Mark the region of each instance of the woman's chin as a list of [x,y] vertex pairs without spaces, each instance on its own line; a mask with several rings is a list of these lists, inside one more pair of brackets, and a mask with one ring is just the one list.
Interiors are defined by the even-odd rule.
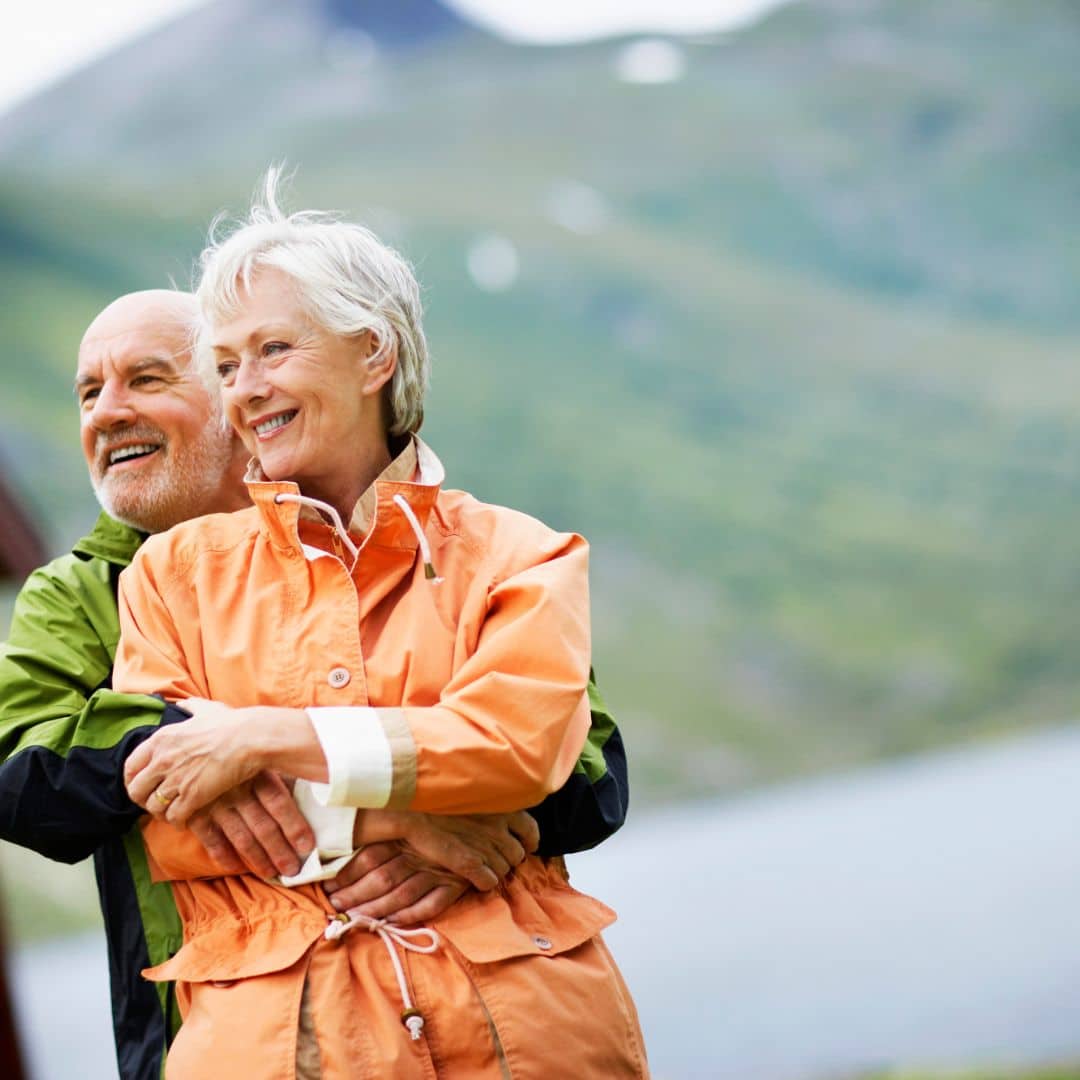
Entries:
[[293,472],[288,463],[278,458],[271,456],[259,461],[263,476],[269,481],[275,482],[293,480]]

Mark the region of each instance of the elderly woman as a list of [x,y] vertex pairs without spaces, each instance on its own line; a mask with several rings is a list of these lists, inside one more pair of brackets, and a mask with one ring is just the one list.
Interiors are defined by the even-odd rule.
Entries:
[[159,814],[145,829],[155,873],[172,879],[185,929],[184,949],[148,977],[177,980],[184,1023],[168,1059],[169,1076],[344,1077],[627,1077],[647,1074],[633,1003],[598,933],[615,917],[604,905],[570,888],[562,861],[528,857],[499,890],[465,895],[430,927],[408,931],[352,912],[336,913],[315,884],[205,875],[183,824],[197,809],[265,768],[298,778],[298,798],[325,814],[384,807],[448,814],[504,812],[532,805],[565,782],[588,732],[589,633],[586,544],[521,514],[442,488],[443,467],[417,436],[428,372],[418,286],[407,264],[365,229],[313,213],[282,215],[270,179],[265,205],[253,208],[249,222],[204,253],[199,295],[205,323],[198,346],[219,387],[226,415],[255,457],[247,480],[253,509],[192,522],[148,541],[121,582],[122,639],[113,676],[116,688],[187,700],[194,717],[152,736],[127,762],[131,798]]

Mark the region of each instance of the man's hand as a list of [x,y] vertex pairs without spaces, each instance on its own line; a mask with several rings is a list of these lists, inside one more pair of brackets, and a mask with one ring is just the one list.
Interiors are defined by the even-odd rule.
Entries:
[[368,809],[358,814],[354,840],[365,848],[325,887],[332,904],[339,910],[359,907],[363,914],[407,925],[432,920],[451,906],[471,885],[481,891],[492,890],[539,845],[539,829],[527,812],[459,817]]
[[276,773],[262,772],[253,779],[228,792],[190,818],[187,825],[226,874],[252,872],[265,879],[279,874],[295,874],[314,846],[315,839],[309,824],[299,810],[286,783]]
[[339,911],[358,908],[361,913],[373,918],[384,918],[393,923],[406,926],[427,922],[439,916],[469,889],[469,882],[428,864],[422,859],[406,850],[400,841],[385,841],[367,845],[331,880],[323,884],[332,905]]
[[[429,862],[467,880],[480,891],[492,890],[539,845],[539,830],[534,819],[525,810],[509,814],[455,816],[412,813],[405,813],[403,838],[408,848]],[[372,823],[366,821],[357,824],[361,832]]]

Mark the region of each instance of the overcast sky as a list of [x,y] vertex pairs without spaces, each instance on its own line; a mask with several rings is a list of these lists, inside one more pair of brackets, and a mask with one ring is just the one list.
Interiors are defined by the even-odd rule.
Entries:
[[[186,11],[201,5],[207,0],[64,0],[18,0],[5,4],[3,33],[0,37],[0,112],[118,44]],[[615,33],[652,32],[688,33],[731,28],[786,0],[444,0],[453,7],[497,31],[517,39],[548,42],[578,40]]]

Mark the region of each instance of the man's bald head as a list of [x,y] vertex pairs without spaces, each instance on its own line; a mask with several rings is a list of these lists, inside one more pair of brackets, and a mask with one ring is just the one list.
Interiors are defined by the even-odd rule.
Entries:
[[91,322],[80,345],[76,389],[80,404],[82,446],[95,492],[103,507],[113,516],[146,532],[162,531],[187,518],[240,507],[248,502],[240,481],[245,456],[236,438],[223,426],[217,401],[212,399],[193,368],[190,351],[198,308],[192,294],[166,290],[146,290],[125,295],[112,302]]
[[80,347],[108,340],[153,325],[166,334],[175,334],[176,342],[183,352],[189,351],[199,305],[193,294],[174,290],[154,289],[133,292],[120,297],[105,307],[87,328]]

